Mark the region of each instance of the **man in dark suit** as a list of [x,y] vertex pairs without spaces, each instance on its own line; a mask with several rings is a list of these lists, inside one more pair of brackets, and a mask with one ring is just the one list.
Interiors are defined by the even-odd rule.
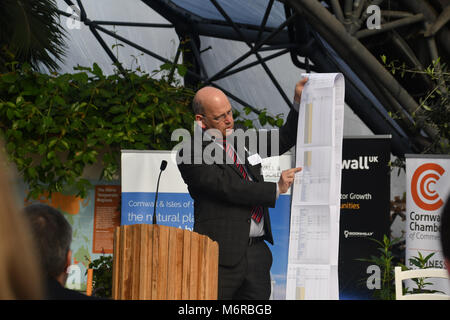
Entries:
[[32,230],[34,240],[45,276],[46,291],[45,298],[48,300],[80,300],[95,299],[94,297],[90,297],[76,291],[68,289],[64,287],[68,276],[68,269],[71,264],[72,253],[70,247],[72,240],[72,227],[58,210],[44,204],[32,204],[24,208],[25,215],[29,222]]
[[302,91],[308,78],[304,78],[295,85],[294,110],[290,111],[286,123],[277,131],[255,131],[256,141],[250,146],[248,141],[244,142],[244,151],[235,149],[236,144],[231,142],[234,132],[234,123],[231,104],[223,92],[213,87],[206,87],[199,90],[194,97],[193,109],[198,127],[202,129],[200,154],[196,148],[196,140],[190,149],[193,157],[186,157],[184,149],[178,153],[178,167],[183,178],[194,201],[194,231],[208,236],[219,244],[219,272],[218,295],[219,299],[268,299],[271,293],[270,270],[272,263],[272,254],[264,240],[273,244],[268,207],[274,207],[279,194],[287,192],[294,180],[295,173],[301,171],[301,167],[283,171],[278,183],[264,182],[261,172],[261,158],[258,152],[262,145],[267,152],[261,156],[275,156],[287,151],[295,144],[297,135],[298,112]]

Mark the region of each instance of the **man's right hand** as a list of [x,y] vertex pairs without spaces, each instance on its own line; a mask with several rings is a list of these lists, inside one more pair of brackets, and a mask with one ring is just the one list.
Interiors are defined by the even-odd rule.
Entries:
[[301,101],[302,92],[304,88],[306,83],[307,83],[308,79],[307,77],[304,78],[300,80],[300,81],[296,83],[295,90],[294,100],[296,103],[300,103]]
[[295,176],[295,173],[299,172],[303,169],[300,167],[296,167],[298,168],[294,168],[282,171],[278,184],[280,194],[282,194],[286,193],[292,184],[293,184]]

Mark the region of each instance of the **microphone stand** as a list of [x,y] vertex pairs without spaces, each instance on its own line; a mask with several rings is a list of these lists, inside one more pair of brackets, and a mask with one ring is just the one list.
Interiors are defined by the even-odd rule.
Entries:
[[157,187],[155,196],[154,207],[154,211],[152,220],[152,224],[157,224],[156,213],[157,202],[159,187],[160,178],[162,173],[165,169],[167,165],[167,161],[163,160],[161,163],[159,176],[157,182]]

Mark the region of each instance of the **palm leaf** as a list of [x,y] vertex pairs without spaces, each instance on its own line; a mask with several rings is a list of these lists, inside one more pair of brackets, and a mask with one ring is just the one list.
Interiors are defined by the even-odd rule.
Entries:
[[[29,62],[35,69],[39,69],[40,62],[49,69],[54,70],[58,69],[57,60],[62,61],[65,51],[65,32],[60,22],[56,4],[54,0],[2,0],[0,3],[0,48],[2,48],[0,62],[11,61],[11,58],[7,56],[6,52],[10,53],[14,56],[14,60],[21,62]],[[3,63],[0,67],[4,67]]]

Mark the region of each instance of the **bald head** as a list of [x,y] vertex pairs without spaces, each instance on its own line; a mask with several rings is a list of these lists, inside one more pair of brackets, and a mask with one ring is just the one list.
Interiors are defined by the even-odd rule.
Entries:
[[226,96],[222,91],[218,89],[213,87],[208,86],[198,90],[194,97],[193,102],[193,110],[195,114],[204,114],[209,111],[213,110],[220,105],[229,104],[228,98]]
[[233,129],[234,123],[231,105],[226,95],[220,90],[216,88],[208,86],[198,90],[193,99],[193,111],[197,121],[201,122],[204,129],[214,128],[220,130],[225,136],[228,129]]

